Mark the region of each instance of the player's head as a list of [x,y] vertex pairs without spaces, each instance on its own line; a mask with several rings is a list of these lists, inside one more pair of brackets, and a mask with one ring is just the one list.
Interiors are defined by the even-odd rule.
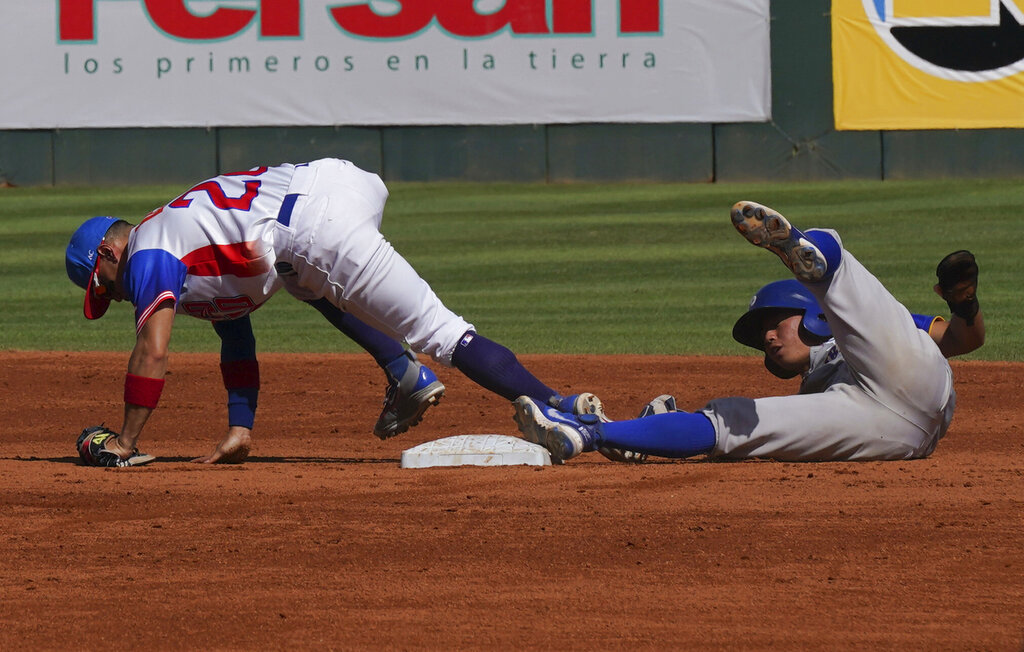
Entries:
[[105,295],[97,275],[97,269],[100,261],[99,248],[113,225],[121,221],[117,218],[105,216],[89,218],[74,232],[67,247],[65,259],[67,273],[71,281],[86,290],[84,313],[88,319],[96,319],[102,316],[109,306],[110,298]]
[[733,328],[733,339],[744,345],[766,352],[764,363],[768,371],[781,378],[791,378],[800,372],[785,367],[771,357],[766,350],[765,337],[767,325],[777,325],[788,317],[797,316],[798,333],[800,340],[809,345],[822,343],[832,335],[824,314],[814,296],[795,278],[770,283],[761,288],[753,297],[746,313],[739,318]]

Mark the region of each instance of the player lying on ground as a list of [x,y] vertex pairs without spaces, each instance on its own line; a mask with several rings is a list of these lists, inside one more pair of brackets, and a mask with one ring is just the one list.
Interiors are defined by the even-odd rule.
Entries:
[[90,218],[75,231],[66,252],[67,273],[85,291],[84,315],[91,320],[102,316],[112,301],[129,301],[135,308],[137,340],[129,360],[124,387],[124,420],[119,436],[103,429],[79,438],[79,451],[86,464],[121,466],[152,460],[136,451],[136,441],[163,391],[173,319],[177,312],[209,320],[221,339],[221,369],[228,396],[228,431],[214,451],[196,462],[238,462],[250,451],[260,378],[249,314],[281,288],[319,309],[333,324],[367,349],[388,373],[388,399],[374,432],[383,439],[413,426],[445,389],[432,372],[406,353],[400,341],[448,366],[453,366],[480,385],[511,401],[523,394],[567,412],[592,410],[590,393],[564,397],[533,376],[509,349],[476,333],[474,326],[447,308],[427,284],[379,232],[388,191],[379,177],[342,160],[326,159],[297,165],[285,164],[222,175],[199,184],[144,218],[138,226],[110,217]]
[[946,299],[953,314],[949,322],[912,315],[844,248],[836,232],[829,230],[800,231],[773,210],[751,202],[739,202],[732,208],[732,223],[750,243],[776,253],[797,278],[768,284],[755,295],[748,312],[737,321],[732,334],[740,343],[765,351],[764,365],[778,377],[803,376],[798,395],[753,399],[736,397],[713,400],[697,413],[677,411],[671,395],[657,398],[635,420],[608,422],[601,414],[571,415],[524,396],[517,399],[515,419],[527,439],[545,446],[557,459],[567,459],[602,446],[673,458],[701,455],[724,459],[767,458],[785,461],[886,460],[921,458],[930,455],[948,428],[956,404],[952,373],[946,357],[974,350],[984,342],[984,325],[976,295],[977,267],[970,252],[954,252],[939,264],[937,292]]

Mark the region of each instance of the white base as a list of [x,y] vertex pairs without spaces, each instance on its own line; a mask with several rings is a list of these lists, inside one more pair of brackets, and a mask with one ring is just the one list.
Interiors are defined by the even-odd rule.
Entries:
[[492,434],[454,436],[427,442],[402,452],[401,468],[424,468],[440,466],[486,466],[529,465],[540,466],[551,465],[550,454],[545,448],[516,437]]

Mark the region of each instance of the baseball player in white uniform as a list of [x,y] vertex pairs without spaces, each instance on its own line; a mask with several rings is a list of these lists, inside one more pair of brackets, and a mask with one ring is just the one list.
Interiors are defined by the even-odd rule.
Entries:
[[65,256],[70,279],[86,291],[84,310],[87,319],[100,318],[112,301],[130,301],[135,307],[137,340],[129,360],[124,389],[125,408],[123,426],[117,437],[106,435],[101,447],[87,439],[78,445],[101,455],[82,455],[88,464],[130,466],[133,459],[153,459],[137,453],[136,442],[162,392],[175,313],[211,320],[222,341],[221,368],[228,395],[228,432],[214,451],[196,462],[238,462],[248,455],[259,387],[259,370],[249,315],[281,288],[316,307],[334,324],[367,348],[387,371],[390,384],[385,409],[374,430],[382,439],[413,426],[445,389],[433,373],[405,352],[399,341],[447,366],[454,366],[478,384],[510,400],[525,394],[569,412],[587,409],[589,393],[564,397],[528,372],[509,349],[476,333],[474,326],[447,308],[426,283],[379,232],[388,191],[379,177],[343,160],[327,159],[296,165],[286,164],[221,175],[200,183],[134,225],[108,216],[89,219],[73,234]]
[[[764,351],[766,368],[779,377],[803,376],[798,395],[752,399],[737,397],[714,399],[698,412],[677,411],[672,396],[658,397],[634,420],[609,422],[600,411],[583,415],[568,414],[524,396],[517,399],[515,419],[526,438],[547,447],[555,458],[564,460],[602,446],[667,457],[768,458],[784,461],[891,460],[922,458],[931,454],[951,423],[955,402],[952,372],[944,354],[956,354],[981,345],[985,333],[976,298],[977,267],[969,252],[956,252],[940,264],[940,285],[944,267],[958,266],[950,285],[960,285],[961,295],[949,298],[953,324],[933,330],[937,319],[912,316],[850,252],[844,249],[837,233],[830,230],[798,230],[776,211],[752,202],[738,202],[731,211],[733,225],[750,243],[776,253],[797,279],[768,284],[753,299],[750,310],[735,324],[736,340]],[[968,347],[952,348],[950,331],[968,335]]]

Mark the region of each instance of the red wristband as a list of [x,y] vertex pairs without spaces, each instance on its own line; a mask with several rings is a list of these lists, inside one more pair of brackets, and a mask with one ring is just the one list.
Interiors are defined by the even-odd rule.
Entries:
[[165,379],[159,379],[137,376],[128,372],[125,378],[124,399],[126,403],[154,409],[157,405],[165,383]]
[[226,389],[253,388],[259,389],[260,385],[259,365],[257,360],[253,359],[244,359],[231,361],[221,363],[222,378]]

